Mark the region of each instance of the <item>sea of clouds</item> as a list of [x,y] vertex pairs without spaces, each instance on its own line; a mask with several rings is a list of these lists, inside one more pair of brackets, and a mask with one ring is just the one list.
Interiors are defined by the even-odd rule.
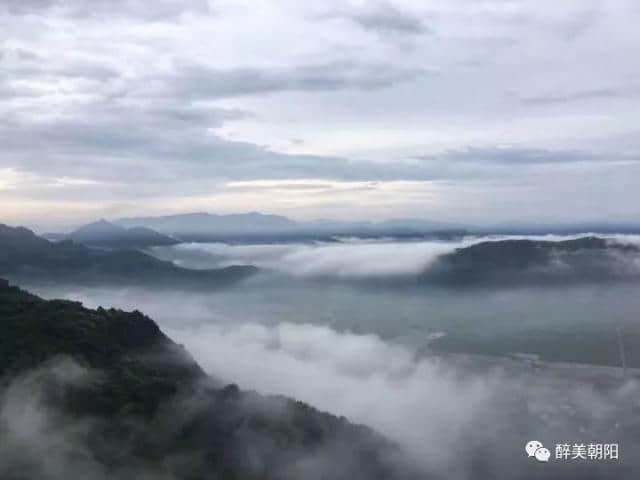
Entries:
[[[388,277],[418,274],[426,270],[439,256],[480,242],[513,239],[524,239],[554,241],[570,240],[593,234],[574,235],[515,235],[469,236],[454,240],[425,240],[403,241],[392,238],[371,239],[337,238],[335,242],[286,243],[264,244],[188,243],[167,247],[156,247],[150,250],[152,254],[187,268],[217,268],[241,264],[251,265],[297,277],[320,277],[349,278]],[[607,235],[607,239],[611,242],[635,245],[640,245],[640,235]]]

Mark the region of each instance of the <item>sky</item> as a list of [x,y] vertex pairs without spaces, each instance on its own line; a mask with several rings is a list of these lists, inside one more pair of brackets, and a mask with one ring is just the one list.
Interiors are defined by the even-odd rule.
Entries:
[[640,217],[640,28],[640,4],[634,0],[593,1],[487,0],[394,0],[301,2],[292,0],[91,0],[1,0],[0,13],[0,222],[45,228],[82,223],[93,219],[200,211],[231,213],[250,211],[283,214],[295,219],[379,219],[408,217],[477,224],[523,223],[636,222]]

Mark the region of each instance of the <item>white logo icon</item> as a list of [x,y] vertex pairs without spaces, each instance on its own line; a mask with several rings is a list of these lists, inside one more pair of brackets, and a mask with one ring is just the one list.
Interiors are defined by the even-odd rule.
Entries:
[[550,457],[550,451],[546,448],[542,447],[542,448],[537,449],[535,453],[535,457],[538,461],[543,462],[548,462]]
[[549,450],[543,446],[541,442],[534,440],[527,442],[525,449],[528,457],[535,457],[538,461],[543,462],[548,462],[551,454]]

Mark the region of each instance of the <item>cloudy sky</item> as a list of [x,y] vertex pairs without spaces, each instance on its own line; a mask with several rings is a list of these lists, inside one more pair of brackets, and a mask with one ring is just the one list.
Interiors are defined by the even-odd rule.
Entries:
[[237,212],[252,210],[284,214],[296,219],[417,217],[448,221],[482,223],[520,222],[633,221],[640,219],[640,4],[634,0],[589,1],[491,0],[394,0],[301,2],[294,0],[1,0],[0,9],[0,221],[44,227],[72,224],[95,218],[194,211]]

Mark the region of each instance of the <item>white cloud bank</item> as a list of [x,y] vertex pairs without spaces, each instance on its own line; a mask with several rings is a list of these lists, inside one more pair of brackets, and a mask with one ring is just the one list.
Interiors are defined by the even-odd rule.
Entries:
[[466,243],[424,242],[397,242],[393,241],[377,242],[346,242],[305,244],[251,245],[205,244],[182,244],[175,247],[176,257],[181,263],[180,254],[184,252],[194,255],[182,265],[201,268],[206,265],[226,266],[236,264],[250,264],[298,276],[321,276],[360,277],[402,275],[421,272],[438,256]]
[[607,381],[616,380],[616,370],[572,370],[534,369],[523,363],[495,362],[493,368],[488,360],[419,359],[408,349],[386,343],[373,335],[341,334],[327,327],[285,323],[270,327],[254,324],[226,327],[210,325],[192,329],[166,329],[169,335],[186,346],[200,364],[212,375],[264,393],[289,395],[330,412],[373,427],[401,445],[419,462],[430,470],[452,479],[468,478],[475,462],[473,455],[481,454],[495,472],[531,468],[520,462],[523,445],[533,437],[548,442],[604,440],[612,434],[629,449],[640,444],[618,424],[627,408],[635,403],[640,390],[639,382],[616,383],[609,389],[594,388],[593,378]]
[[[525,239],[555,241],[568,240],[593,235],[588,233],[573,235],[522,235],[474,237],[467,237],[452,241],[398,241],[393,239],[371,240],[373,241],[350,239],[328,243],[324,242],[308,243],[237,245],[219,243],[185,243],[169,247],[157,247],[151,251],[161,258],[174,261],[178,265],[189,268],[214,268],[242,264],[252,265],[299,277],[320,277],[359,278],[413,275],[423,272],[441,255],[452,252],[456,249],[482,242],[509,239]],[[606,235],[609,241],[626,244],[638,244],[638,235]]]

